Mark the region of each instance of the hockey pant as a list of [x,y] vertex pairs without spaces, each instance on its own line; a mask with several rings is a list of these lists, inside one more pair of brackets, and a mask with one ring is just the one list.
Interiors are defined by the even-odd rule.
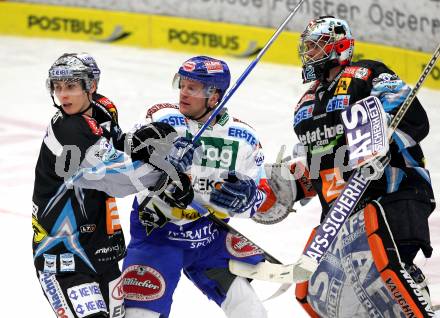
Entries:
[[[405,269],[401,261],[383,209],[378,202],[374,201],[365,208],[351,216],[345,223],[309,281],[296,285],[296,298],[311,317],[381,317],[385,318],[394,317],[434,317],[434,313],[427,300],[423,296],[419,287]],[[312,239],[315,233],[311,234]]]
[[[247,279],[240,277],[236,277],[233,281],[228,290],[225,299],[221,305],[221,307],[227,318],[241,318],[245,317],[266,318],[267,314],[261,302],[258,298]],[[165,316],[145,308],[133,307],[127,307],[125,318],[163,318]]]
[[[167,244],[153,241],[146,239],[142,241],[131,241],[127,249],[127,255],[124,260],[123,269],[122,289],[125,296],[125,304],[128,310],[126,318],[138,317],[131,312],[142,312],[138,310],[131,310],[131,308],[145,309],[160,314],[160,317],[168,317],[170,314],[174,291],[180,279],[182,268],[184,273],[198,288],[202,292],[224,310],[228,317],[233,318],[237,317],[264,318],[266,314],[264,307],[247,280],[237,277],[229,272],[228,265],[229,259],[234,258],[255,263],[259,262],[263,257],[258,251],[246,250],[247,246],[239,247],[239,251],[232,248],[241,244],[229,234],[221,229],[218,237],[205,247],[196,249],[186,249],[172,241]],[[196,302],[191,301],[188,307],[188,315],[191,313],[190,304],[196,306]]]
[[123,295],[117,287],[120,280],[121,273],[116,262],[115,267],[105,273],[100,275],[81,273],[76,273],[54,274],[38,271],[37,275],[44,293],[57,317],[68,318],[104,317],[123,318],[125,313]]

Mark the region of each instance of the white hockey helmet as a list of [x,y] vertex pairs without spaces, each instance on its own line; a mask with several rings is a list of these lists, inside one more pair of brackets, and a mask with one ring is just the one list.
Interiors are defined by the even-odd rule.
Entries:
[[299,47],[299,54],[301,58],[303,66],[303,79],[304,83],[319,79],[326,75],[329,69],[339,65],[348,65],[351,61],[353,55],[354,45],[354,40],[347,22],[341,19],[338,19],[332,16],[323,16],[318,18],[311,20],[304,31],[301,35]]

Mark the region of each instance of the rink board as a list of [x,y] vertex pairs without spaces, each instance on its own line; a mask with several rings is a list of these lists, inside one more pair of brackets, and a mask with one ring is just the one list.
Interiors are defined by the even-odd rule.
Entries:
[[[247,58],[255,57],[275,31],[274,29],[175,17],[110,11],[103,10],[33,4],[0,2],[0,34],[36,37],[44,37],[86,41],[101,42],[149,48],[159,48],[217,56],[231,56]],[[365,58],[382,61],[388,65],[407,82],[412,83],[416,82],[425,64],[430,58],[430,54],[370,43],[356,42],[354,60]],[[264,56],[262,60],[269,62],[292,65],[300,65],[300,61],[297,51],[299,33],[289,32],[283,32]],[[430,88],[440,89],[440,65],[437,65],[434,69],[424,85]]]

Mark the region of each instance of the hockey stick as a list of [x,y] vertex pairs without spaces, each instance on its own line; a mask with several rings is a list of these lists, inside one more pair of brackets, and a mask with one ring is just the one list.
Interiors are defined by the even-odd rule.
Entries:
[[276,31],[261,50],[255,58],[249,65],[237,80],[233,86],[227,91],[219,105],[215,109],[207,120],[199,130],[193,139],[193,143],[197,141],[205,130],[216,117],[223,108],[224,106],[242,83],[247,77],[273,43],[275,41],[286,26],[289,21],[291,20],[305,0],[301,0],[295,7],[284,21],[278,28]]
[[[282,265],[263,263],[257,266],[247,266],[239,262],[230,261],[230,270],[235,274],[240,276],[270,281],[286,283],[286,281],[295,282],[307,281],[314,272],[322,258],[329,248],[344,224],[356,207],[371,181],[364,178],[360,169],[356,169],[349,179],[338,198],[335,200],[323,221],[317,229],[316,234],[299,259],[295,264],[286,265]],[[408,110],[420,88],[435,65],[440,55],[440,43],[432,55],[430,62],[425,67],[417,82],[402,104],[389,126],[387,139],[390,140],[393,133]],[[339,219],[332,219],[333,211],[340,211],[342,207],[344,210],[344,217]],[[326,226],[336,229],[331,235],[322,229]]]
[[214,223],[228,231],[230,233],[240,238],[241,240],[240,244],[251,246],[255,249],[260,253],[264,255],[265,259],[270,262],[278,264],[282,264],[280,261],[260,247],[230,225],[221,219],[217,218],[211,211],[197,202],[193,201],[190,206],[190,207],[195,209],[200,215],[209,218]]

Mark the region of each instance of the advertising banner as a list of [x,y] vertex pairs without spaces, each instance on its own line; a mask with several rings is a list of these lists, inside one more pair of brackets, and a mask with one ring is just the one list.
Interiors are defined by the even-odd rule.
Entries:
[[[440,0],[421,0],[417,1],[409,0],[306,0],[287,28],[296,32],[302,32],[309,20],[315,17],[325,15],[333,15],[348,21],[357,40],[376,43],[429,52],[433,51],[440,38]],[[99,8],[115,11],[125,11],[163,15],[176,16],[222,22],[273,28],[279,26],[300,0],[134,0],[14,0],[24,2],[35,2],[62,5]]]
[[[112,12],[103,10],[8,2],[0,2],[0,34],[26,36],[58,38],[76,40],[102,42],[151,48],[156,48],[198,53],[196,54],[219,56],[230,56],[238,58],[254,58],[260,51],[275,32],[274,28],[266,28],[227,23],[167,16],[153,15],[123,12]],[[353,60],[370,59],[382,61],[409,83],[415,83],[431,56],[427,53],[403,49],[395,47],[356,41]],[[300,66],[300,61],[297,50],[300,32],[282,32],[280,36],[273,44],[263,57],[263,61]],[[425,83],[426,87],[440,89],[440,66],[435,66]]]

